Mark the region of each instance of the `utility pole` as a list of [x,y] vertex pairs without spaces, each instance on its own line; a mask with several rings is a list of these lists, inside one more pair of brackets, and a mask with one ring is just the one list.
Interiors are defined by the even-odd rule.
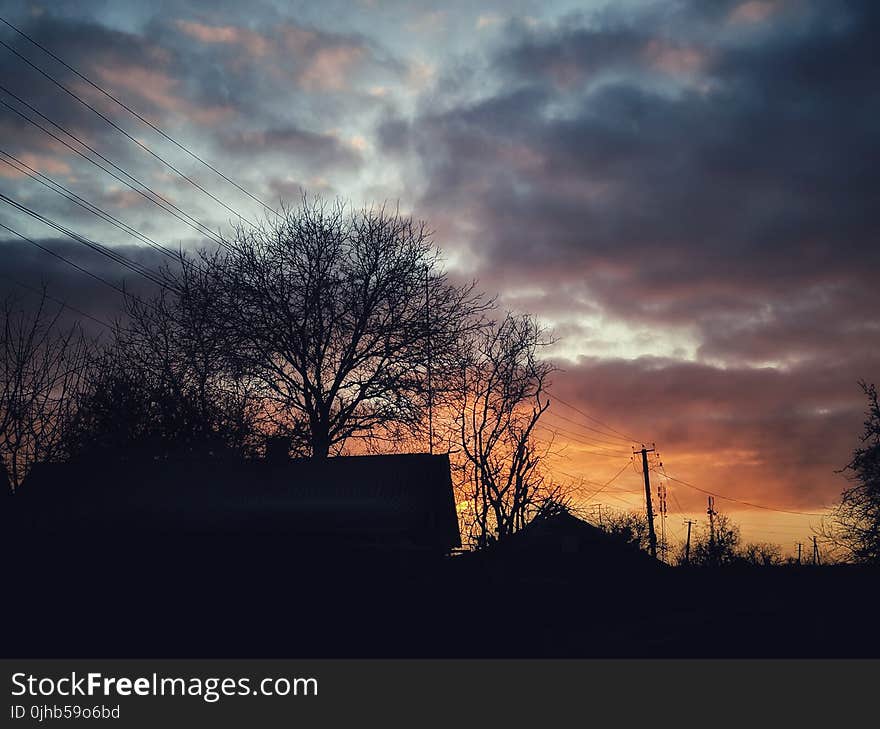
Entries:
[[797,545],[798,551],[797,561],[798,565],[802,565],[802,543],[798,541]]
[[432,360],[431,337],[430,303],[429,280],[429,273],[426,266],[425,273],[425,306],[426,328],[427,380],[428,400],[429,447],[429,453],[433,455],[433,402],[432,379]]
[[714,521],[714,517],[718,515],[714,508],[714,496],[708,496],[708,503],[707,514],[709,519],[710,533],[710,546],[714,549],[715,538]]
[[714,497],[709,495],[708,500],[707,516],[708,515],[710,531],[709,546],[709,557],[713,565],[715,564],[717,560],[715,538],[714,518],[718,514],[714,509]]
[[820,566],[820,559],[817,541],[817,537],[813,535],[812,539],[813,543],[813,565]]
[[667,562],[668,545],[667,534],[667,498],[666,485],[662,483],[657,486],[658,500],[658,508],[660,516],[660,523],[661,527],[660,536],[660,547],[661,561]]
[[697,523],[693,520],[688,519],[685,523],[687,524],[687,537],[685,549],[685,553],[684,558],[685,564],[689,564],[689,560],[691,539],[691,534],[692,526]]
[[654,452],[655,448],[648,449],[643,446],[640,452],[642,457],[645,489],[646,505],[646,510],[649,533],[649,547],[651,556],[656,559],[657,555],[657,539],[654,527],[654,518],[649,473],[647,453]]

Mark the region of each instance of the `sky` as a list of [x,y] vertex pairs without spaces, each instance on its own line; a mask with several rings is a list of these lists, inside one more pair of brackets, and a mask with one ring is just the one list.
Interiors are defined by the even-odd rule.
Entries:
[[[508,308],[535,313],[555,332],[553,399],[541,436],[553,442],[552,468],[587,495],[620,474],[585,507],[626,508],[644,505],[640,470],[628,465],[632,445],[656,444],[654,486],[668,473],[669,533],[681,535],[686,517],[706,523],[706,491],[717,493],[716,508],[739,522],[747,539],[777,542],[788,552],[809,535],[846,483],[840,472],[858,441],[866,402],[857,382],[880,380],[878,112],[880,6],[870,1],[783,0],[579,2],[336,2],[4,2],[1,14],[264,202],[296,201],[303,192],[342,197],[356,207],[389,201],[429,223],[452,271],[476,278]],[[227,230],[234,216],[259,217],[260,205],[130,116],[2,24],[0,38],[224,202],[225,208],[167,168],[0,45],[0,100],[34,117],[9,91],[76,136],[213,230]],[[158,208],[0,104],[0,148],[166,246],[197,246],[205,235]],[[53,295],[98,318],[111,319],[119,310],[119,295],[0,228],[1,295],[45,282]],[[151,267],[162,260],[155,251],[0,162],[0,192]],[[0,201],[0,223],[118,282],[124,274],[93,253]]]

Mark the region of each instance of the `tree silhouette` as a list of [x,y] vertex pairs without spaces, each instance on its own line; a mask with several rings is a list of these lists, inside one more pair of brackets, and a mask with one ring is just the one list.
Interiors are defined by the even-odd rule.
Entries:
[[690,558],[690,564],[697,566],[712,567],[727,566],[740,561],[740,531],[738,526],[732,522],[726,514],[716,514],[714,518],[714,528],[705,530],[698,534],[691,547]]
[[859,385],[869,401],[859,446],[853,452],[853,457],[843,470],[848,474],[851,485],[842,492],[841,499],[822,528],[823,535],[850,560],[859,563],[880,564],[880,407],[876,385],[860,381]]
[[231,376],[226,367],[222,346],[212,339],[205,326],[206,312],[192,307],[183,308],[179,294],[164,291],[146,301],[133,297],[126,298],[127,320],[116,328],[112,340],[90,368],[87,383],[76,403],[75,413],[65,441],[66,450],[71,457],[90,455],[111,458],[149,457],[160,458],[182,453],[199,454],[243,453],[254,445],[257,427],[256,404],[245,380]]
[[276,430],[291,436],[294,447],[318,459],[340,450],[349,438],[376,437],[383,429],[398,425],[416,428],[422,422],[428,395],[429,363],[434,388],[442,388],[463,334],[478,321],[475,316],[488,305],[474,293],[473,285],[455,286],[440,269],[439,255],[424,224],[381,207],[351,212],[341,203],[332,204],[304,198],[299,208],[287,208],[255,229],[240,227],[222,249],[201,252],[196,259],[184,259],[169,283],[181,291],[181,307],[207,313],[204,330],[221,348],[230,373],[254,383]]
[[777,545],[765,542],[746,543],[739,551],[741,560],[748,565],[767,567],[780,565],[784,562],[781,548]]
[[622,511],[606,510],[602,518],[600,528],[604,531],[623,540],[627,543],[632,544],[645,551],[649,551],[649,533],[647,517],[644,513],[633,511]]
[[462,491],[467,508],[466,527],[475,546],[481,547],[504,538],[524,527],[544,506],[564,499],[559,486],[548,480],[541,470],[541,450],[534,440],[534,428],[550,403],[546,393],[549,377],[554,369],[550,363],[539,358],[539,350],[551,342],[533,317],[509,314],[501,321],[471,334],[466,357],[461,364],[460,391],[455,411],[455,425],[462,458]]
[[0,460],[11,490],[17,489],[34,462],[60,457],[64,436],[71,419],[73,403],[82,384],[91,353],[89,345],[78,326],[62,327],[60,322],[63,306],[50,311],[46,294],[44,289],[31,313],[27,314],[16,299],[5,299],[0,310],[2,337],[0,356]]

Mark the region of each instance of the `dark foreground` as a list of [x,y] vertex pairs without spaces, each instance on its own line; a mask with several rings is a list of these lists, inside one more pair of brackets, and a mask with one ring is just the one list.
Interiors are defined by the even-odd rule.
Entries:
[[396,553],[350,553],[306,546],[292,547],[289,541],[263,537],[235,540],[201,537],[156,539],[148,544],[120,535],[111,538],[16,541],[4,548],[2,657],[283,657],[287,658],[362,657],[880,657],[880,634],[872,620],[878,595],[878,570],[850,567],[690,570],[667,568],[622,570],[589,565],[563,554],[538,560],[465,555],[448,558]]

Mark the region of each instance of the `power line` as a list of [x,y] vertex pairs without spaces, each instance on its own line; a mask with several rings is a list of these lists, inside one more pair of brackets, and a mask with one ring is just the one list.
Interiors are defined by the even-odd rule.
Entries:
[[[620,439],[616,441],[607,440],[603,440],[594,436],[585,434],[578,434],[595,441],[596,443],[610,446],[621,447],[624,439]],[[581,428],[586,428],[583,424],[576,420],[551,411],[547,413],[547,417],[554,417],[575,425]],[[627,441],[628,445],[634,441]],[[596,429],[590,429],[594,431]]]
[[[629,461],[627,461],[620,470],[604,483],[600,485],[598,489],[589,496],[584,503],[586,503],[593,499],[601,493],[619,478],[622,473],[626,470],[629,465]],[[571,478],[577,479],[586,483],[595,483],[583,478],[583,476],[575,476],[574,474],[558,469],[553,469],[564,476]]]
[[139,147],[159,161],[191,185],[208,196],[238,218],[246,222],[253,227],[257,227],[255,223],[242,215],[168,161],[145,144],[133,136],[96,108],[40,67],[35,64],[0,38],[0,44],[55,85],[103,120],[113,128]]
[[69,236],[78,242],[114,262],[140,275],[155,284],[163,288],[173,288],[148,269],[136,263],[117,253],[110,248],[78,234],[73,231],[9,197],[0,192],[0,199],[18,210],[64,234]]
[[[132,299],[143,305],[148,305],[158,310],[155,303],[145,302],[132,293],[82,266],[5,224],[0,221],[0,227],[84,274],[96,280],[120,294],[126,299]],[[10,204],[44,223],[86,245],[86,240],[74,232],[35,212],[0,193],[0,199]],[[154,281],[165,288],[172,288],[159,281]],[[84,312],[77,311],[90,318],[94,318]],[[120,263],[115,258],[114,262]],[[95,243],[95,245],[107,248]]]
[[[43,119],[138,185],[143,189],[134,186],[97,162],[48,129],[5,101],[0,99],[1,104],[84,159],[108,174],[146,199],[194,229],[202,235],[206,235],[220,244],[224,243],[220,237],[205,225],[191,216],[169,200],[99,152],[93,147],[63,126],[54,121],[0,83],[0,89]],[[148,191],[152,197],[146,194],[144,190]]]
[[96,205],[81,197],[65,186],[48,176],[31,167],[17,157],[0,148],[0,155],[9,159],[0,159],[4,163],[21,172],[40,184],[106,221],[123,231],[139,239],[172,259],[177,261],[177,255],[151,238],[125,223]]
[[[622,457],[625,453],[621,452],[615,453],[580,449],[579,453],[586,455],[618,459]],[[546,426],[539,425],[535,427],[541,428],[549,432],[556,433]]]
[[736,503],[754,508],[781,513],[803,516],[823,517],[823,514],[817,513],[800,512],[791,510],[780,509],[741,500],[721,494],[700,488],[686,481],[665,474],[667,478],[671,480],[686,486],[702,493]]
[[[601,420],[587,413],[581,409],[564,400],[554,393],[553,398],[559,402],[592,421],[604,427],[613,433],[621,437],[629,443],[638,443],[645,442],[620,431],[605,423]],[[610,433],[602,433],[606,436],[610,436]],[[582,427],[595,430],[584,425]],[[603,431],[595,431],[601,433]]]
[[101,86],[93,81],[29,35],[0,16],[0,21],[33,44],[88,84],[155,131],[165,139],[214,172],[227,182],[272,213],[278,215],[277,211],[230,178],[216,167],[179,142],[156,125]]
[[627,468],[629,465],[628,461],[613,477],[606,482],[598,489],[586,499],[585,503],[587,503],[596,497],[615,481]]
[[127,296],[126,291],[111,282],[81,266],[60,254],[28,237],[14,229],[0,222],[0,228],[4,229],[67,264],[86,275],[95,279],[125,296]]
[[551,432],[559,432],[567,435],[576,442],[584,445],[600,449],[597,452],[608,454],[624,455],[629,452],[622,449],[618,450],[613,450],[586,440],[581,439],[580,434],[568,430],[557,426],[552,423],[546,426],[542,423],[537,426]]
[[611,488],[603,489],[603,493],[611,493],[624,494],[632,496],[641,496],[641,490],[639,489],[627,488],[615,487]]
[[[680,514],[684,514],[684,511],[679,501],[678,500],[674,490],[668,491],[672,497],[677,509]],[[668,481],[668,476],[666,476],[666,477]],[[665,472],[664,475],[665,477]]]
[[[228,247],[221,237],[205,225],[191,216],[175,204],[132,175],[67,129],[51,119],[0,83],[0,90],[7,94],[49,123],[138,185],[142,190],[123,179],[45,127],[5,101],[0,99],[1,104],[75,153],[163,210],[169,213],[202,235],[206,235],[219,244]],[[144,190],[150,193],[148,196]]]
[[618,502],[627,508],[628,511],[633,511],[638,508],[638,504],[635,504],[628,500],[619,496],[606,492],[603,495],[604,499],[611,499]]
[[[616,443],[617,441],[629,444],[635,443],[639,441],[618,436],[618,435],[594,428],[586,425],[580,421],[566,416],[554,411],[550,413],[554,416],[577,426],[599,434],[607,438],[614,438]],[[563,403],[560,399],[561,404],[568,406],[567,403]]]
[[[659,471],[666,479],[675,481],[703,493],[737,503],[765,510],[796,515],[813,516],[824,516],[821,514],[792,511],[765,506],[743,501],[714,492],[711,492],[679,479],[673,477],[668,474],[662,461],[659,461],[659,469],[656,468],[651,470]],[[684,513],[676,497],[673,490],[672,495],[680,511]]]
[[804,529],[803,527],[792,528],[788,531],[778,531],[779,527],[777,525],[777,529],[767,529],[757,526],[742,525],[741,528],[744,532],[750,531],[757,535],[771,534],[788,538],[803,533]]
[[578,475],[550,466],[554,473],[559,473],[572,479],[576,480],[582,484],[585,484],[598,487],[604,486],[599,482],[584,478],[583,474]]
[[[137,238],[172,260],[178,262],[182,259],[178,253],[164,246],[145,234],[77,194],[52,178],[27,165],[24,161],[0,148],[0,154],[13,160],[15,164],[3,159],[0,160],[15,169],[15,165],[19,165],[19,171],[65,198],[115,226],[119,229]],[[204,275],[205,270],[195,263],[191,263],[192,267]],[[144,267],[159,278],[160,274]],[[163,280],[162,286],[167,288],[168,284]]]

